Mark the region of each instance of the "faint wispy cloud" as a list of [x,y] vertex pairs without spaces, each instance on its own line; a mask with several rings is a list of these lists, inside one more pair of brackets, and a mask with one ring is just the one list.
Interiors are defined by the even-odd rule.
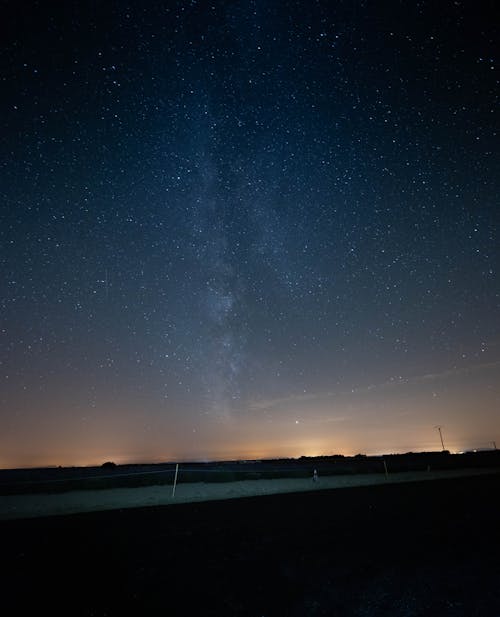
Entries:
[[418,383],[431,381],[442,380],[459,376],[472,374],[491,369],[498,368],[500,367],[500,361],[493,361],[495,362],[482,363],[465,367],[455,367],[439,372],[426,374],[410,378],[408,381],[411,383]]
[[329,398],[335,394],[333,393],[322,394],[316,393],[304,393],[300,394],[296,394],[284,397],[279,397],[271,399],[263,399],[258,401],[254,401],[249,404],[249,409],[252,411],[266,410],[285,406],[289,406],[293,403],[300,403],[305,401],[318,400],[324,398]]
[[[248,409],[255,412],[262,411],[268,411],[274,409],[295,407],[305,402],[320,401],[355,394],[380,391],[410,385],[415,385],[441,381],[462,376],[478,373],[482,371],[500,368],[500,360],[466,367],[455,367],[442,371],[406,377],[393,377],[383,382],[356,387],[346,390],[319,392],[308,392],[282,397],[253,401],[249,404]],[[331,421],[339,421],[332,417]]]
[[440,381],[465,375],[469,375],[483,371],[500,367],[500,361],[472,365],[467,367],[455,367],[441,371],[407,377],[392,377],[384,382],[357,387],[351,390],[352,393],[358,393],[388,389],[401,386],[423,384],[431,382]]

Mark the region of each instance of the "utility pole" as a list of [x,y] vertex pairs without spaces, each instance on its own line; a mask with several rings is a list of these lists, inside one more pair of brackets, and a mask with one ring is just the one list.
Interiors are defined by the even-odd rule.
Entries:
[[438,429],[441,442],[443,452],[445,450],[444,443],[442,435],[442,430],[441,432],[442,426],[439,425],[434,427]]

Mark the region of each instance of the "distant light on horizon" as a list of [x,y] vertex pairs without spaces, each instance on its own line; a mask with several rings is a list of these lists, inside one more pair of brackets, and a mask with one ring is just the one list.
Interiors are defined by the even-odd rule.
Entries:
[[[234,450],[230,449],[216,453],[197,454],[182,456],[154,454],[136,454],[121,452],[104,451],[103,453],[96,452],[93,456],[76,456],[68,458],[54,456],[29,459],[23,459],[7,461],[6,459],[0,460],[0,469],[51,467],[93,467],[100,466],[107,461],[112,461],[118,465],[151,464],[158,464],[171,462],[212,462],[232,460],[264,460],[282,458],[298,459],[302,457],[316,457],[341,455],[347,457],[352,457],[357,455],[376,456],[385,456],[424,452],[441,452],[440,443],[429,443],[423,445],[409,444],[401,448],[392,448],[358,449],[350,447],[341,447],[334,449],[315,447],[310,443],[304,447],[280,448],[251,448],[244,450]],[[452,454],[462,454],[466,452],[493,450],[492,446],[484,445],[477,447],[477,443],[459,448],[446,448]]]

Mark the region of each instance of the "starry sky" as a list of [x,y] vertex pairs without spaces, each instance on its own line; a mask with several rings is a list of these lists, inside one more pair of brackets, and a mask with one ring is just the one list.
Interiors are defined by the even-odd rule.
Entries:
[[226,459],[331,454],[382,453],[442,449],[436,425],[441,425],[446,449],[456,451],[500,444],[500,301],[499,270],[498,39],[493,1],[244,0],[111,2],[3,2],[1,23],[0,276],[0,467]]

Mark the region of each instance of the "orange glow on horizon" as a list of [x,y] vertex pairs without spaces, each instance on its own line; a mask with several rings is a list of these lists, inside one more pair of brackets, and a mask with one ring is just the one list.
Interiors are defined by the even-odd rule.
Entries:
[[165,417],[156,418],[154,425],[145,430],[138,406],[117,409],[116,404],[82,424],[76,424],[69,418],[51,422],[42,421],[42,413],[28,428],[22,427],[16,432],[0,434],[0,468],[67,467],[98,466],[107,461],[123,464],[293,458],[335,455],[353,456],[357,454],[376,455],[441,450],[440,438],[434,426],[442,422],[445,448],[452,452],[486,448],[495,440],[500,444],[498,416],[494,413],[490,399],[483,403],[482,414],[476,414],[472,430],[469,411],[475,399],[470,395],[441,400],[441,407],[437,408],[424,404],[437,400],[422,393],[410,403],[403,397],[386,395],[382,401],[375,398],[337,404],[333,413],[322,399],[317,404],[309,400],[303,409],[274,408],[267,412],[255,411],[237,416],[202,419],[193,431],[193,425]]
[[[343,447],[333,449],[307,442],[302,448],[298,445],[292,446],[276,447],[276,444],[270,444],[266,447],[262,444],[237,448],[230,448],[182,455],[173,452],[156,453],[129,453],[106,450],[95,452],[91,455],[81,456],[77,455],[57,457],[53,455],[18,459],[6,459],[0,460],[0,469],[55,467],[94,467],[102,465],[105,461],[112,461],[118,465],[135,464],[154,464],[172,462],[203,462],[235,460],[264,460],[284,458],[297,459],[302,456],[311,457],[342,455],[347,457],[363,454],[370,456],[377,456],[410,452],[437,451],[441,449],[437,443],[428,443],[426,447],[386,448],[369,450],[357,448],[347,444]],[[453,453],[473,449],[468,447],[462,448],[448,448]]]

